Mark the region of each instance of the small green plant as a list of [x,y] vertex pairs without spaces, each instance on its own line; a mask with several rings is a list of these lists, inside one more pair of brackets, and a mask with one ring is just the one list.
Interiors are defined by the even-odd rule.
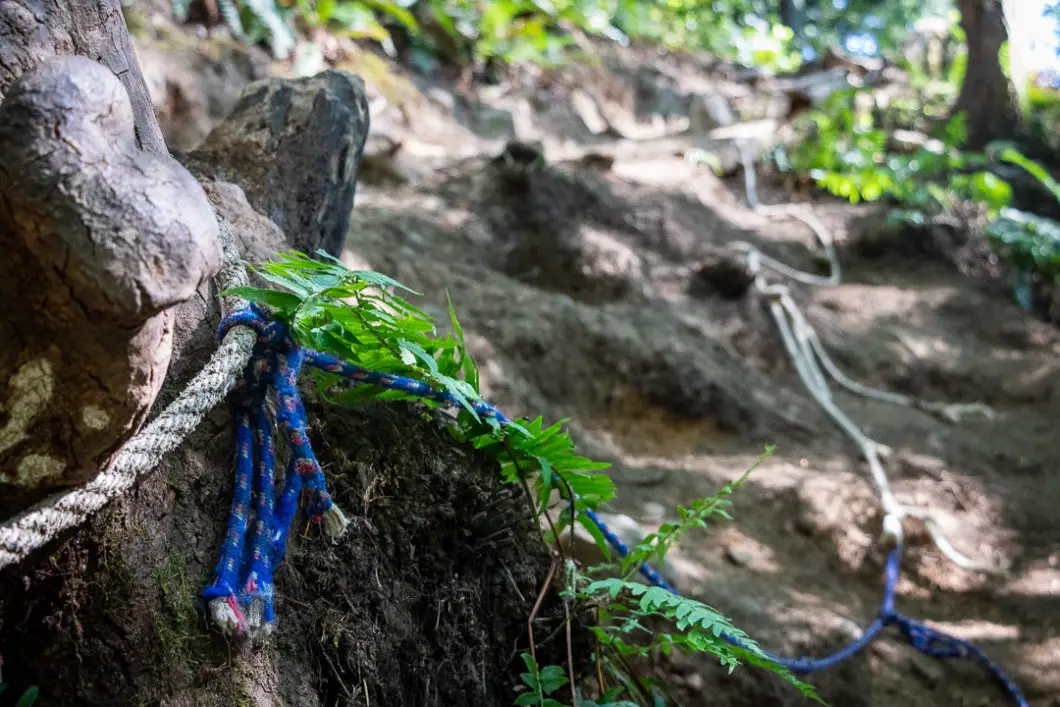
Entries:
[[[984,161],[982,156],[964,153],[957,148],[964,136],[964,115],[957,115],[942,126],[942,139],[928,141],[911,154],[897,154],[889,150],[889,133],[870,112],[854,108],[861,89],[851,88],[831,95],[820,109],[809,112],[796,121],[796,129],[806,136],[791,152],[780,146],[773,156],[782,170],[808,174],[819,187],[852,203],[890,198],[907,205],[921,205],[930,202],[938,193],[934,187],[941,178]],[[952,191],[966,187],[959,182],[949,186]]]
[[[1026,273],[1034,273],[1046,281],[1060,284],[1060,222],[1028,212],[1010,208],[1005,204],[987,226],[987,234],[1002,251],[1021,277],[1017,276],[1017,297],[1025,307],[1030,308],[1029,282]],[[998,160],[1019,166],[1036,179],[1060,205],[1060,185],[1043,166],[1027,158],[1010,145],[1002,143],[988,146],[987,151]]]
[[[516,420],[506,425],[476,412],[473,402],[479,400],[478,368],[466,351],[463,331],[449,301],[451,333],[440,337],[430,317],[395,293],[416,293],[391,278],[375,272],[348,270],[339,260],[321,251],[316,260],[294,250],[258,267],[260,276],[284,290],[245,287],[229,290],[270,309],[274,316],[288,325],[297,342],[371,370],[416,378],[451,394],[461,407],[448,426],[454,437],[494,456],[505,482],[525,484],[537,515],[546,514],[555,491],[563,505],[545,538],[551,539],[575,522],[591,533],[610,564],[598,569],[619,574],[619,578],[589,581],[569,562],[564,599],[596,605],[601,619],[595,629],[602,651],[596,658],[618,684],[601,690],[608,700],[596,704],[628,705],[645,691],[643,680],[624,671],[625,658],[659,649],[667,653],[676,650],[713,655],[732,669],[744,661],[771,670],[795,685],[803,694],[814,697],[813,690],[763,654],[756,644],[720,613],[702,603],[634,582],[631,578],[645,561],[661,561],[682,536],[714,517],[727,518],[728,496],[742,484],[747,474],[712,497],[678,508],[678,519],[645,538],[624,558],[612,558],[608,543],[587,513],[615,495],[614,483],[602,471],[610,465],[578,456],[562,421],[546,426],[542,418]],[[521,677],[528,688],[515,704],[562,707],[553,695],[570,680],[559,666],[539,667],[531,655],[525,655],[528,672]],[[316,389],[331,401],[348,404],[369,400],[400,400],[414,397],[368,384],[347,387],[337,375],[317,372]],[[658,634],[644,627],[644,621],[667,621],[673,631]]]
[[854,203],[887,199],[900,206],[889,213],[892,220],[921,226],[929,220],[929,213],[952,208],[959,199],[983,205],[988,219],[986,234],[1017,273],[1017,296],[1028,307],[1030,275],[1060,283],[1060,222],[1010,207],[1014,196],[1012,186],[995,172],[997,163],[1017,165],[1036,179],[1060,204],[1060,185],[1045,168],[1024,156],[1010,144],[989,145],[985,154],[962,151],[959,146],[965,139],[964,114],[958,114],[942,126],[938,137],[910,154],[896,154],[888,150],[888,134],[868,113],[855,111],[857,89],[834,93],[822,108],[802,116],[799,127],[806,136],[792,152],[779,148],[773,156],[781,170],[808,174],[818,187]]
[[521,655],[529,671],[520,675],[529,690],[518,697],[514,704],[520,706],[549,707],[563,707],[562,703],[548,696],[554,693],[569,682],[562,667],[556,666],[550,666],[540,669],[535,659],[528,652]]
[[[715,496],[694,501],[689,507],[678,506],[677,520],[665,523],[655,532],[648,535],[624,557],[612,560],[596,570],[602,575],[618,575],[594,581],[579,577],[577,593],[578,599],[599,606],[600,622],[594,627],[603,655],[596,657],[608,663],[608,672],[620,679],[615,696],[625,695],[634,698],[647,692],[647,685],[638,685],[636,676],[625,674],[619,669],[630,656],[646,656],[657,650],[665,654],[675,651],[710,654],[732,670],[744,662],[774,672],[794,686],[805,696],[820,702],[813,688],[799,681],[788,671],[763,654],[757,644],[719,612],[697,600],[678,596],[662,588],[648,586],[633,580],[642,565],[649,562],[661,565],[670,551],[689,531],[705,527],[712,518],[730,519],[728,497],[741,487],[749,475],[773,450],[769,448],[738,480],[724,486]],[[670,626],[670,631],[648,629],[649,623]]]
[[[596,473],[610,466],[577,455],[562,421],[545,427],[542,418],[514,420],[506,426],[478,415],[470,402],[479,400],[477,366],[466,352],[463,333],[450,302],[450,316],[454,334],[439,337],[430,317],[391,291],[397,290],[418,294],[383,274],[347,270],[340,261],[322,251],[318,260],[292,250],[259,267],[261,276],[288,291],[242,288],[231,291],[270,307],[276,317],[290,325],[294,338],[307,347],[339,356],[354,364],[375,371],[412,377],[449,392],[462,406],[450,430],[456,438],[494,455],[507,482],[530,482],[541,513],[553,488],[558,488],[575,507],[580,522],[593,532],[597,530],[584,512],[614,497],[614,485],[607,475]],[[331,401],[348,404],[374,399],[389,400],[416,400],[415,396],[370,385],[342,388],[339,376],[317,372],[317,390]],[[424,404],[437,408],[438,404],[425,399]]]

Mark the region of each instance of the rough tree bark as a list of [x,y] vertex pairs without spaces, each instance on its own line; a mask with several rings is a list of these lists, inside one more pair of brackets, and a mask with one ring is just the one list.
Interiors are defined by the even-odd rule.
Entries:
[[959,0],[962,28],[966,35],[968,54],[967,69],[960,95],[954,109],[955,112],[967,111],[967,148],[980,150],[993,140],[1015,136],[1019,127],[1019,111],[1012,85],[1002,70],[999,55],[1002,44],[1008,39],[1001,0]]
[[[510,705],[526,637],[526,619],[551,560],[520,494],[499,486],[496,470],[470,450],[456,448],[441,427],[405,406],[343,411],[309,397],[313,445],[332,476],[333,494],[353,523],[343,542],[332,548],[297,522],[287,559],[277,573],[279,628],[266,646],[230,644],[208,627],[199,596],[216,562],[232,491],[233,440],[229,410],[219,408],[155,471],[83,528],[58,539],[21,564],[0,571],[0,655],[10,695],[39,684],[42,705],[332,705]],[[245,259],[255,263],[284,248],[342,250],[369,121],[362,81],[339,71],[299,80],[268,79],[249,86],[230,117],[181,165],[165,151],[116,0],[0,0],[0,296],[0,471],[0,520],[49,491],[90,478],[151,413],[173,399],[214,349],[218,311],[211,276],[218,268],[217,226],[209,202],[236,231]],[[553,634],[565,612],[552,593],[540,611],[540,635]],[[541,661],[563,662],[563,648],[554,641],[537,644]]]
[[173,307],[189,299],[220,267],[217,226],[203,190],[190,174],[166,155],[142,151],[134,139],[132,110],[121,83],[102,65],[83,57],[56,57],[33,69],[10,87],[0,108],[0,216],[5,256],[0,263],[0,297],[10,305],[0,320],[0,380],[7,381],[6,422],[0,437],[0,482],[13,486],[0,504],[8,508],[47,489],[88,480],[142,423],[163,382],[172,349]]
[[166,154],[165,142],[153,112],[151,100],[125,25],[119,0],[96,0],[81,2],[66,0],[0,0],[0,97],[6,94],[8,87],[25,71],[54,56],[79,55],[101,63],[116,75],[126,90],[135,120],[136,141],[142,150],[158,154]]

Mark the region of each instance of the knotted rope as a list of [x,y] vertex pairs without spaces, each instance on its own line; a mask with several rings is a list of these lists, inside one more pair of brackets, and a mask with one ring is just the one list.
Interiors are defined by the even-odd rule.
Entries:
[[[367,383],[429,399],[450,407],[459,403],[451,393],[405,377],[374,372],[298,345],[286,325],[271,318],[268,312],[254,303],[225,317],[218,331],[222,339],[239,326],[257,333],[250,361],[234,392],[237,445],[236,479],[229,521],[213,583],[203,592],[212,618],[223,631],[251,636],[266,635],[273,630],[275,619],[272,571],[285,555],[287,538],[303,489],[309,489],[309,520],[323,524],[325,533],[334,540],[341,536],[349,523],[334,504],[309,439],[306,415],[298,388],[298,376],[305,365],[344,377],[354,383]],[[272,439],[274,421],[267,402],[270,392],[277,397],[276,421],[282,429],[291,452],[278,500],[275,485],[275,451]],[[508,419],[491,404],[475,400],[471,404],[479,415],[507,425]],[[248,529],[253,537],[248,545]]]
[[[206,414],[224,399],[249,360],[254,341],[254,332],[240,327],[229,332],[205,366],[174,401],[121,448],[104,471],[82,487],[50,497],[0,524],[0,569],[18,563],[66,530],[79,526],[95,513],[130,489],[142,475],[155,469],[166,454],[177,448],[198,425]],[[223,252],[223,266],[215,280],[218,290],[247,285],[248,277],[230,228],[218,217],[220,240]],[[240,298],[226,297],[221,299],[223,311],[232,311],[244,303]]]
[[[925,623],[911,618],[897,611],[895,607],[896,588],[900,575],[900,560],[903,546],[898,545],[888,553],[885,569],[885,587],[883,601],[876,618],[858,639],[828,656],[819,659],[804,657],[788,659],[766,651],[761,651],[768,659],[798,674],[806,674],[832,668],[866,648],[888,627],[894,625],[914,648],[929,657],[973,660],[985,668],[1008,693],[1017,707],[1030,707],[1020,689],[998,664],[990,659],[983,651],[970,642],[932,628]],[[629,548],[594,515],[593,519],[617,554],[624,557],[630,552]],[[641,572],[653,584],[678,595],[676,590],[647,565],[642,565]],[[744,642],[725,634],[724,639],[731,644],[751,650]]]
[[[19,562],[64,531],[77,526],[133,486],[141,475],[156,468],[166,454],[178,448],[205,415],[238,385],[235,397],[238,451],[232,509],[213,584],[204,591],[213,620],[224,630],[251,633],[271,631],[276,619],[271,571],[285,554],[288,532],[304,488],[309,488],[309,514],[333,539],[342,535],[348,523],[328,494],[325,479],[309,442],[305,412],[297,387],[298,375],[305,364],[359,382],[397,390],[453,407],[459,403],[451,394],[413,379],[367,370],[331,356],[299,347],[283,323],[271,321],[264,310],[234,297],[224,297],[219,349],[176,400],[123,446],[106,470],[85,486],[48,499],[0,525],[0,569]],[[838,285],[838,262],[827,231],[811,216],[794,216],[807,223],[822,241],[834,267],[830,278],[813,278],[765,256],[747,244],[736,244],[747,256],[760,292],[772,298],[770,305],[802,380],[838,424],[862,447],[885,502],[885,530],[897,543],[888,555],[884,601],[878,617],[858,640],[827,658],[790,660],[766,653],[767,657],[799,674],[829,668],[862,650],[889,625],[896,625],[915,648],[932,657],[973,659],[985,666],[1020,707],[1029,707],[1024,695],[1002,670],[971,643],[935,630],[894,610],[901,546],[901,516],[918,513],[895,502],[878,456],[878,446],[833,404],[819,362],[839,384],[858,394],[938,412],[954,420],[963,408],[924,403],[860,386],[841,374],[783,287],[764,283],[758,269],[763,264],[810,284]],[[224,264],[215,282],[221,291],[247,284],[247,275],[228,225],[218,217]],[[277,418],[292,451],[280,495],[276,500],[272,415],[267,398],[271,390],[279,400]],[[630,551],[591,509],[586,513],[621,557]],[[931,524],[930,516],[922,515],[946,556],[976,568],[976,564],[957,554]],[[508,419],[495,407],[483,401],[472,402],[475,411],[506,426]],[[654,569],[645,563],[638,570],[649,582],[677,593]],[[753,184],[753,167],[742,149],[750,202],[759,210]],[[253,540],[247,547],[247,527],[253,527]],[[249,524],[252,499],[254,518]]]
[[[746,145],[737,141],[745,179],[746,198],[753,211],[763,215],[795,218],[809,227],[822,245],[830,266],[828,278],[799,271],[762,253],[754,246],[743,241],[731,244],[734,249],[745,254],[756,290],[765,297],[784,344],[800,378],[811,394],[838,426],[858,445],[879,491],[884,512],[884,537],[893,547],[887,557],[883,603],[875,621],[865,630],[860,638],[828,657],[788,659],[766,652],[768,658],[796,673],[807,673],[830,668],[863,650],[888,626],[896,625],[915,649],[931,657],[972,659],[984,666],[1006,690],[1018,707],[1028,707],[1027,699],[1001,668],[971,643],[931,628],[898,612],[894,607],[903,541],[902,519],[907,516],[921,518],[942,553],[961,568],[998,574],[1007,570],[1007,563],[999,567],[977,562],[959,553],[948,541],[930,510],[912,508],[900,503],[894,495],[881,458],[885,449],[869,436],[834,402],[825,373],[841,387],[857,395],[938,415],[951,422],[957,422],[965,413],[978,412],[990,418],[994,416],[992,409],[980,403],[956,404],[926,401],[865,386],[847,377],[829,356],[815,330],[807,321],[786,286],[768,283],[761,272],[762,265],[803,284],[834,287],[841,284],[840,263],[829,231],[810,210],[794,204],[765,206],[758,200],[754,162]],[[624,558],[629,548],[594,517],[612,547]],[[641,572],[651,583],[677,593],[655,570],[642,566]],[[725,637],[733,645],[742,645],[738,639]]]

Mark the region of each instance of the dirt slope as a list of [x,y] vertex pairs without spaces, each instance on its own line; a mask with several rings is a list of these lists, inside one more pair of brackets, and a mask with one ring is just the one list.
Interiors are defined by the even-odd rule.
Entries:
[[[683,158],[682,150],[702,142],[700,132],[677,134],[691,124],[689,95],[723,95],[752,119],[768,113],[769,98],[705,73],[702,62],[631,51],[606,57],[605,68],[528,75],[470,101],[440,82],[422,85],[412,99],[411,127],[380,97],[373,108],[373,130],[402,144],[393,158],[378,154],[365,165],[347,257],[349,263],[386,272],[425,294],[426,309],[442,314],[448,289],[481,364],[486,395],[509,413],[572,417],[585,452],[613,461],[620,495],[613,507],[650,529],[673,508],[739,475],[769,443],[778,449],[735,498],[735,520],[690,538],[670,567],[681,590],[719,607],[765,646],[786,654],[823,654],[853,636],[875,616],[882,591],[882,552],[876,539],[881,521],[876,492],[854,448],[804,391],[761,300],[688,295],[695,266],[717,247],[743,239],[797,266],[812,267],[812,237],[799,223],[765,219],[746,207],[738,178],[722,179]],[[927,414],[838,394],[838,402],[865,430],[895,451],[889,468],[900,500],[944,512],[955,546],[976,558],[1012,558],[1013,570],[1002,578],[958,570],[912,525],[898,608],[977,643],[1011,672],[1035,707],[1060,705],[1060,526],[1055,517],[1060,449],[1053,426],[1060,417],[1060,332],[1022,313],[1002,289],[964,276],[948,263],[925,257],[868,257],[855,245],[862,228],[883,215],[816,197],[816,212],[833,230],[844,258],[845,284],[833,289],[794,287],[795,296],[844,370],[862,382],[931,399],[986,402],[998,411],[995,419],[970,418],[954,426]],[[891,635],[833,671],[811,677],[836,707],[979,706],[1006,704],[1004,695],[977,666],[932,661]],[[744,669],[731,676],[706,662],[683,659],[657,668],[672,675],[686,706],[800,705],[797,696],[763,674]],[[574,85],[594,90],[613,124],[671,137],[637,143],[594,132]],[[507,139],[543,139],[545,166],[492,165]],[[619,157],[559,160],[554,157],[591,149]],[[791,196],[763,185],[763,201],[788,201]]]

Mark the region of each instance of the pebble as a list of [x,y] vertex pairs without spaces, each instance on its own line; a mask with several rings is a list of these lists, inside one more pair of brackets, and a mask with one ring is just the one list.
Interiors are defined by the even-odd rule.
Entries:
[[912,671],[925,681],[928,686],[934,687],[940,683],[944,676],[942,669],[937,661],[926,660],[921,655],[912,656],[911,664]]
[[666,516],[668,512],[667,508],[662,504],[657,502],[649,501],[642,504],[642,515],[645,520],[654,521],[662,521]]
[[798,514],[795,520],[794,526],[797,531],[803,535],[811,537],[817,534],[819,529],[815,515],[807,510]]
[[747,566],[753,559],[753,555],[749,552],[743,549],[730,547],[726,551],[726,557],[729,561],[738,566]]

